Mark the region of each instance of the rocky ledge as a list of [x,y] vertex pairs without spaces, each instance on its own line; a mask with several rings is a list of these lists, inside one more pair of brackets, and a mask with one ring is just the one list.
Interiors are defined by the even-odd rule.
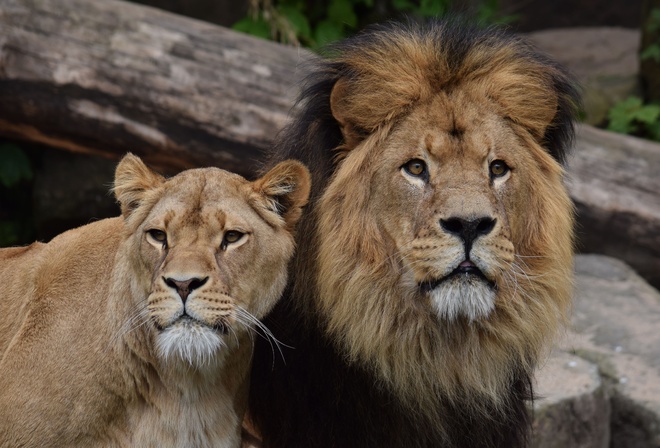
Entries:
[[574,309],[571,326],[556,350],[538,372],[536,390],[539,397],[535,404],[535,429],[532,446],[539,448],[643,448],[660,446],[660,293],[648,284],[629,267],[621,261],[601,255],[578,255],[575,260],[576,286]]

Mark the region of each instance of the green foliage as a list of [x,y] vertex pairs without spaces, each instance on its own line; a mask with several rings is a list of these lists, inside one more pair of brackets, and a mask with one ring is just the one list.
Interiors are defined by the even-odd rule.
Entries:
[[612,106],[608,115],[609,120],[608,129],[615,132],[633,135],[658,141],[660,141],[660,104],[645,104],[641,98],[637,97],[630,97]]
[[14,144],[10,143],[0,143],[0,182],[5,188],[9,188],[13,187],[23,180],[31,180],[33,175],[28,158],[20,148]]
[[[651,59],[660,64],[660,37],[656,36],[656,39],[640,52],[640,57],[642,60]],[[653,8],[651,11],[646,24],[646,31],[651,34],[660,32],[660,8]]]
[[[251,0],[249,15],[233,25],[233,29],[260,37],[297,45],[301,45],[316,49],[329,43],[349,36],[369,23],[403,15],[409,15],[415,17],[438,17],[446,14],[452,6],[452,0],[389,0],[379,2],[377,8],[373,0],[325,0],[314,2],[299,0]],[[476,18],[483,23],[509,23],[516,20],[516,16],[500,16],[499,11],[499,0],[481,0],[477,3]]]

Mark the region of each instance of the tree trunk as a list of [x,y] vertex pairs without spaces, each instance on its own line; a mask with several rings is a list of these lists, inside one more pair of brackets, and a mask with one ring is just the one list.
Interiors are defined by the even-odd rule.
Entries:
[[146,7],[112,0],[0,0],[0,135],[39,142],[70,150],[116,157],[128,151],[136,153],[153,165],[172,170],[203,165],[215,165],[247,175],[254,172],[255,164],[285,121],[298,89],[298,66],[310,53],[285,47],[205,23]]

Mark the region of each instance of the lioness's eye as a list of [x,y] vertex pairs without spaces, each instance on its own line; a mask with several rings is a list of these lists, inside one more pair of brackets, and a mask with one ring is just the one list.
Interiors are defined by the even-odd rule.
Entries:
[[403,169],[409,174],[416,177],[426,177],[427,167],[425,162],[419,159],[413,159],[403,164]]
[[167,236],[165,232],[161,230],[155,229],[151,229],[147,231],[147,232],[152,239],[158,242],[163,244],[165,247],[167,244]]
[[500,177],[505,175],[510,169],[504,161],[500,160],[496,160],[491,163],[489,168],[491,177]]
[[230,244],[237,242],[244,236],[244,233],[237,231],[227,231],[225,233],[221,247],[224,249]]

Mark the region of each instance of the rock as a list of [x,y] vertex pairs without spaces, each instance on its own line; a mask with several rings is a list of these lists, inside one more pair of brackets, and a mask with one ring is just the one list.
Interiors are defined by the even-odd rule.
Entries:
[[640,95],[641,91],[639,76],[639,58],[638,54],[640,39],[640,30],[610,27],[590,27],[586,28],[569,28],[539,31],[528,34],[529,40],[540,49],[553,57],[577,77],[583,89],[584,122],[594,125],[603,125],[606,121],[608,111],[612,105],[632,95]]
[[582,357],[597,362],[603,375],[610,384],[612,399],[612,418],[611,435],[613,448],[650,447],[660,446],[660,293],[650,286],[629,267],[617,260],[601,256],[577,256],[576,261],[577,284],[573,328],[576,336],[568,347]]
[[536,395],[541,398],[536,400],[534,408],[535,416],[531,448],[605,448],[609,446],[610,426],[610,404],[606,391],[595,364],[565,352],[558,352],[552,356],[538,373]]
[[[546,392],[546,412],[539,411],[536,425],[540,434],[536,437],[544,443],[553,438],[567,440],[563,445],[539,444],[534,446],[604,446],[605,438],[594,438],[587,445],[568,444],[579,422],[586,422],[585,430],[593,434],[602,422],[602,413],[595,412],[590,403],[597,403],[598,388],[593,380],[590,387],[585,380],[589,367],[576,364],[579,372],[566,371],[566,353],[571,353],[596,364],[611,407],[609,435],[611,448],[643,448],[660,446],[660,293],[648,284],[627,265],[613,258],[595,255],[578,255],[575,260],[576,290],[571,331],[561,344],[562,354],[555,355],[539,373],[537,390]],[[543,409],[544,401],[537,404]]]
[[569,160],[568,188],[578,210],[578,223],[577,230],[580,252],[593,252],[617,257],[628,263],[653,285],[660,288],[660,175],[660,144],[637,138],[614,133],[583,125],[578,128],[578,137],[573,155]]

